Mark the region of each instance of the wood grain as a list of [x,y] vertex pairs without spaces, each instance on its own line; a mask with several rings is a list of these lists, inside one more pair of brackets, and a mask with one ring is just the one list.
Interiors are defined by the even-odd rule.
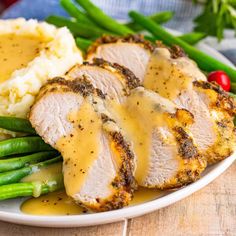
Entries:
[[66,229],[54,229],[24,226],[16,225],[8,223],[0,222],[0,236],[65,236],[69,235],[78,236],[116,236],[120,235],[135,236],[156,236],[199,236],[203,235],[220,236],[236,236],[236,163],[234,163],[226,172],[205,188],[185,199],[173,205],[150,214],[144,216],[129,220],[127,225],[123,222],[93,227],[76,228]]
[[191,236],[208,235],[217,236],[219,235],[236,236],[236,163],[234,163],[226,172],[205,188],[185,199],[173,205],[150,214],[130,220],[129,221],[127,233],[130,236],[136,235],[141,236],[143,235],[148,236],[156,235],[173,236],[184,236],[186,235]]
[[111,236],[109,235],[119,236],[123,234],[123,230],[124,222],[115,223],[111,224],[104,225],[91,227],[73,228],[67,229],[43,228],[39,227],[34,227],[18,225],[2,222],[0,222],[0,236],[92,236],[96,235],[97,236]]

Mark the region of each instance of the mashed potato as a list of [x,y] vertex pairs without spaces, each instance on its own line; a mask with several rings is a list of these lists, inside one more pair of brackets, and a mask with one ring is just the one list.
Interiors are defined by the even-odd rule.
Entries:
[[[25,19],[19,18],[21,19],[9,20],[0,20],[0,115],[20,117],[25,118],[40,88],[47,80],[56,76],[61,76],[76,63],[82,63],[82,54],[77,48],[73,37],[66,27],[58,29],[52,25],[45,23],[40,23],[35,20],[26,21]],[[7,132],[3,130],[0,130],[0,135]]]

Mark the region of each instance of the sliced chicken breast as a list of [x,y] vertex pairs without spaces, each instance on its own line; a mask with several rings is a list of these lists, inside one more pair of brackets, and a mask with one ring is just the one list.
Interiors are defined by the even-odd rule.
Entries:
[[[120,38],[109,40],[103,37],[94,44],[89,51],[88,56],[90,60],[95,57],[100,57],[112,62],[116,62],[131,69],[134,73],[139,75],[138,77],[145,88],[152,90],[158,93],[162,96],[172,101],[180,108],[184,108],[188,110],[194,115],[195,121],[190,129],[193,136],[194,141],[201,153],[207,157],[209,163],[213,163],[228,157],[235,149],[236,144],[235,135],[235,129],[233,123],[233,118],[235,114],[235,102],[215,84],[214,87],[218,88],[214,90],[210,82],[208,83],[205,76],[198,68],[195,62],[189,59],[179,47],[167,48],[161,44],[147,48],[147,42],[141,38],[136,44],[139,49],[136,54],[133,48],[134,40],[126,38],[122,39]],[[146,50],[144,64],[138,67],[130,66],[135,64],[138,59],[133,60],[133,55],[140,58],[139,50]],[[121,42],[125,44],[126,50],[120,50],[117,45]],[[200,89],[203,87],[208,87],[208,89]]]
[[137,78],[142,79],[145,75],[145,70],[149,61],[149,59],[155,47],[150,43],[146,41],[140,36],[134,36],[129,36],[120,38],[111,36],[104,36],[98,39],[90,48],[87,55],[87,61],[91,61],[95,58],[101,58],[112,63],[117,63],[124,66],[132,71]]
[[96,211],[105,211],[120,208],[127,205],[130,201],[135,187],[135,182],[133,176],[134,167],[133,162],[133,155],[115,122],[108,117],[105,108],[103,107],[104,97],[85,79],[80,80],[68,81],[62,78],[57,78],[52,80],[40,90],[40,93],[30,112],[29,118],[32,125],[43,139],[61,153],[63,157],[63,170],[65,187],[67,194],[84,207]]
[[73,80],[79,77],[83,76],[89,80],[95,88],[99,89],[108,99],[120,102],[124,100],[126,96],[130,94],[130,90],[140,85],[140,81],[130,70],[115,63],[111,63],[106,61],[102,59],[94,58],[91,63],[86,62],[83,64],[74,66],[71,70],[67,72],[68,77]]
[[[122,71],[129,71],[125,74],[120,72],[120,65],[118,71],[116,65],[102,61],[101,65],[94,63],[75,67],[67,74],[71,79],[75,79],[79,76],[84,76],[96,87],[104,92],[109,99],[106,99],[106,107],[109,111],[111,116],[118,124],[122,129],[124,135],[130,143],[136,158],[136,164],[135,177],[139,185],[152,188],[173,188],[184,185],[197,179],[206,166],[204,159],[198,154],[198,150],[194,145],[191,137],[187,134],[189,125],[193,122],[193,117],[188,111],[181,109],[178,110],[172,102],[156,94],[141,87],[134,88],[139,83],[135,83],[135,86],[129,86],[128,82],[124,82],[136,77],[127,69],[123,68]],[[121,91],[126,91],[125,95]],[[124,77],[128,74],[129,78]],[[103,66],[108,64],[110,66]]]
[[173,57],[171,51],[166,48],[157,48],[150,59],[146,72],[143,83],[146,88],[150,89],[171,100],[179,107],[189,110],[195,116],[195,121],[191,126],[190,130],[193,135],[194,140],[199,149],[207,158],[209,163],[213,163],[229,156],[235,150],[236,144],[236,138],[233,120],[235,113],[236,104],[234,100],[227,95],[218,85],[207,82],[206,78],[193,61],[185,56]]
[[111,104],[109,109],[114,118],[122,129],[130,142],[136,157],[136,164],[135,179],[140,186],[152,188],[166,189],[179,187],[195,181],[199,178],[201,173],[206,167],[206,161],[199,153],[191,138],[188,134],[188,127],[194,121],[191,113],[183,109],[177,109],[173,103],[153,92],[147,90],[141,87],[132,90],[126,101],[121,104]]
[[209,146],[207,152],[209,156],[208,160],[210,163],[214,163],[227,157],[231,155],[236,149],[236,128],[234,124],[234,120],[236,113],[236,101],[232,98],[225,92],[216,84],[203,81],[193,81],[194,89],[203,102],[210,112],[210,116],[214,118],[214,123],[216,131],[216,140],[213,147],[209,148]]

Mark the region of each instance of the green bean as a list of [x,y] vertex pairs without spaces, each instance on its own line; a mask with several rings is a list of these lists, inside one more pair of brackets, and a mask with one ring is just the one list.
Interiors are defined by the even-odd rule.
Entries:
[[88,24],[86,25],[95,26],[97,25],[92,21],[90,20],[88,16],[77,7],[75,5],[71,0],[60,0],[60,3],[63,8],[68,12],[70,16],[74,17],[78,22]]
[[86,52],[88,48],[92,43],[92,41],[90,40],[85,39],[77,37],[76,39],[76,43],[79,48],[85,52]]
[[54,163],[58,162],[62,160],[61,156],[54,158],[49,160],[28,166],[20,169],[6,172],[2,173],[0,173],[0,186],[3,185],[14,183],[18,182],[25,177],[33,173],[34,171],[47,166]]
[[[206,37],[207,36],[203,33],[195,32],[191,32],[193,33],[182,34],[184,35],[176,36],[176,37],[184,41],[189,44],[193,45],[197,43],[202,39]],[[162,40],[159,38],[147,35],[145,35],[145,39],[146,39],[152,42],[156,42],[158,40]]]
[[13,158],[2,160],[0,160],[0,172],[4,172],[19,169],[27,166],[30,164],[32,164],[40,162],[56,156],[59,154],[55,151],[51,151],[47,152],[42,152],[36,153],[29,155],[21,157]]
[[[41,195],[58,190],[63,188],[63,184],[62,181],[55,179],[55,180],[48,183],[33,182],[25,183],[18,183],[1,186],[0,187],[0,200],[5,200],[20,197],[27,197],[31,196],[38,197]],[[40,188],[40,192],[37,192],[39,188]]]
[[235,93],[236,95],[236,83],[231,83],[231,92]]
[[174,15],[174,12],[170,11],[165,11],[161,12],[158,12],[152,15],[148,16],[148,17],[154,21],[159,24],[165,23],[172,19]]
[[[17,184],[12,184],[1,186],[0,187],[0,200],[5,200],[20,197],[25,197],[32,196],[35,188],[33,183],[15,183]],[[47,188],[43,188],[42,192],[47,193]]]
[[28,120],[20,118],[12,117],[8,117],[0,116],[0,128],[1,128],[12,131],[17,132],[19,132],[31,134],[36,134],[35,130],[32,128],[31,124]]
[[1,141],[0,142],[0,157],[4,157],[16,154],[29,153],[44,151],[49,151],[54,149],[49,145],[44,142],[41,138],[37,136],[32,136],[34,137],[26,137],[14,138]]
[[[173,12],[167,11],[163,11],[165,12],[159,12],[149,16],[147,17],[151,19],[154,21],[159,24],[162,24],[169,21],[173,16]],[[133,30],[133,31],[138,32],[144,29],[143,28],[141,25],[140,25],[134,22],[132,22],[125,24],[125,25]]]
[[94,5],[91,1],[87,0],[76,0],[76,1],[87,13],[91,19],[103,28],[107,29],[107,30],[115,33],[119,35],[125,35],[134,33],[130,28],[117,22],[117,21],[105,14],[101,9]]
[[74,22],[69,19],[66,18],[61,16],[49,16],[46,20],[48,23],[53,24],[58,27],[62,27],[66,26],[71,32],[74,36],[78,36],[88,38],[101,36],[106,33],[110,34],[111,33],[104,30],[100,30],[102,29],[95,27],[97,26],[90,26],[83,23],[78,22]]
[[202,70],[209,72],[217,70],[222,70],[226,72],[228,74],[232,81],[236,82],[236,70],[229,66],[204,53],[193,47],[188,44],[182,40],[174,36],[159,25],[158,24],[139,13],[132,10],[129,14],[130,16],[133,20],[141,25],[147,30],[152,33],[155,37],[159,38],[166,44],[172,46],[170,45],[176,44],[182,47],[189,56],[191,58],[195,61]]
[[191,45],[195,45],[196,44],[207,36],[205,33],[197,32],[190,32],[192,33],[187,33],[177,37],[182,40]]
[[236,99],[236,94],[229,92],[228,94],[235,99]]

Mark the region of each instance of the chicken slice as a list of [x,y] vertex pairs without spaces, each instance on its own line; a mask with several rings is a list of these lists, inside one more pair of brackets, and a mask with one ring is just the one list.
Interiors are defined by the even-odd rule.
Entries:
[[201,157],[192,139],[188,134],[188,127],[193,121],[192,114],[183,109],[177,109],[175,105],[170,101],[153,92],[147,90],[141,87],[132,90],[126,101],[121,104],[111,104],[109,109],[114,118],[122,129],[130,142],[135,154],[137,167],[135,171],[135,179],[140,186],[152,188],[166,189],[179,187],[197,180],[200,176],[201,172],[205,169],[206,165],[205,159]]
[[127,205],[131,200],[135,184],[133,176],[134,167],[133,162],[133,156],[117,125],[107,116],[105,108],[103,106],[104,98],[86,79],[80,80],[68,81],[62,78],[56,78],[49,82],[41,89],[38,97],[30,112],[29,118],[32,125],[40,136],[48,143],[59,151],[60,151],[63,157],[63,165],[64,183],[67,194],[80,204],[89,209],[96,211],[105,211],[120,208]]
[[124,66],[132,71],[137,78],[142,79],[145,75],[145,71],[149,61],[149,59],[155,47],[150,43],[146,41],[140,36],[135,36],[134,36],[120,37],[122,38],[110,36],[104,36],[96,40],[94,44],[90,48],[87,55],[87,61],[91,61],[95,58],[101,58],[112,63],[117,63]]
[[[88,60],[98,56],[109,61],[116,62],[132,70],[137,75],[144,87],[154,91],[158,93],[162,96],[173,101],[179,107],[189,110],[194,116],[194,122],[190,128],[194,141],[201,153],[207,157],[209,163],[213,163],[221,160],[229,156],[235,149],[236,144],[235,135],[235,129],[233,123],[233,118],[235,115],[235,102],[216,85],[207,82],[205,75],[199,70],[195,62],[189,59],[179,47],[167,48],[162,45],[154,45],[147,48],[148,42],[142,39],[136,41],[128,38],[112,38],[109,43],[109,38],[103,37],[94,44],[90,49],[88,55]],[[133,59],[134,55],[143,63],[142,66],[133,67],[138,59]],[[144,60],[140,59],[140,49],[145,53]],[[126,50],[119,49],[120,41],[124,46]],[[135,53],[133,44],[140,48]],[[201,87],[208,87],[208,89],[204,89]]]
[[116,63],[111,63],[106,61],[102,59],[94,58],[91,63],[86,62],[83,64],[74,66],[71,70],[67,72],[68,78],[74,79],[83,76],[87,78],[91,82],[95,88],[97,88],[102,91],[103,94],[109,99],[119,102],[123,101],[125,97],[129,94],[132,89],[140,85],[139,79],[128,69],[121,66]]
[[194,62],[185,56],[177,57],[172,55],[171,51],[166,48],[157,48],[151,57],[147,68],[143,83],[146,88],[150,89],[171,100],[178,106],[188,110],[194,115],[195,121],[190,128],[192,134],[195,142],[199,149],[207,158],[209,163],[213,163],[223,159],[232,154],[236,147],[236,138],[233,120],[236,113],[236,102],[226,94],[218,85],[207,82],[206,78],[198,68]]
[[[108,63],[104,61],[100,64],[93,63],[75,67],[67,74],[71,79],[75,79],[79,76],[84,76],[96,87],[106,93],[106,96],[112,99],[106,99],[106,107],[109,111],[110,115],[118,124],[122,129],[124,135],[129,142],[135,154],[136,163],[135,178],[140,186],[165,189],[166,188],[175,188],[194,181],[199,178],[201,172],[205,169],[206,163],[200,155],[191,138],[188,134],[188,127],[193,121],[193,117],[188,111],[181,109],[177,109],[175,105],[170,101],[153,92],[147,90],[142,87],[133,88],[137,85],[130,87],[129,84],[124,82],[130,80],[125,78],[125,74],[129,74],[129,78],[135,78],[128,69],[123,68],[122,71],[127,71],[127,73],[120,74],[120,65],[118,71],[115,65],[109,63],[109,67],[103,67]],[[126,91],[125,95],[121,91]],[[112,83],[109,79],[112,78]]]

